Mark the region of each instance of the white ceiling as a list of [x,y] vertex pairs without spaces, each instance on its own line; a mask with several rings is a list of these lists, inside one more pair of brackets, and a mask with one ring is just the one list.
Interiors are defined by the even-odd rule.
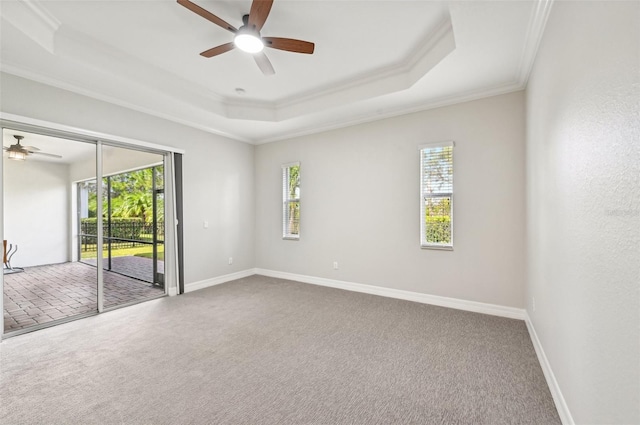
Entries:
[[[20,0],[0,1],[1,71],[36,80],[237,139],[257,144],[524,88],[552,1],[430,1],[276,0],[261,35],[287,37],[313,41],[316,46],[313,56],[265,49],[277,73],[273,76],[263,76],[249,54],[236,50],[206,60],[198,54],[211,47],[232,41],[233,34],[196,15],[173,0],[103,1]],[[251,0],[222,1],[192,0],[238,28],[251,7]],[[245,95],[238,95],[236,88],[244,89]]]

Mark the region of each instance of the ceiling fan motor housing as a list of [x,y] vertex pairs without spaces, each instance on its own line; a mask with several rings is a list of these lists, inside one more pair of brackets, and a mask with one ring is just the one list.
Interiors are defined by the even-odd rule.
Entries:
[[29,153],[27,149],[20,144],[21,140],[24,139],[24,136],[18,135],[14,135],[14,137],[17,141],[15,145],[10,146],[8,149],[9,152],[18,152],[23,153],[25,156]]

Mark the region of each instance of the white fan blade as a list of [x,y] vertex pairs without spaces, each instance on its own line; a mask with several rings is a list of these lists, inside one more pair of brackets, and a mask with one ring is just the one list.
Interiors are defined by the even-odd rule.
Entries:
[[54,154],[52,154],[41,152],[33,152],[29,151],[30,154],[33,154],[46,156],[56,158],[62,158],[62,156]]
[[275,73],[273,66],[264,52],[254,53],[253,56],[256,63],[264,75],[268,76],[270,75],[274,75]]

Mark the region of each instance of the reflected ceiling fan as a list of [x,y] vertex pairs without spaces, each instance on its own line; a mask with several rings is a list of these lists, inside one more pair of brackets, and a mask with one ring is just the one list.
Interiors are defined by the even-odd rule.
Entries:
[[243,26],[237,29],[225,21],[192,2],[188,0],[177,0],[179,4],[219,26],[235,34],[234,41],[203,51],[200,55],[209,58],[230,51],[236,47],[246,52],[251,53],[260,70],[266,75],[273,75],[275,72],[273,66],[262,49],[266,47],[298,53],[310,54],[314,53],[314,43],[295,39],[274,37],[261,37],[260,32],[271,10],[273,0],[253,0],[249,14],[243,16]]
[[18,135],[14,135],[14,138],[18,141],[9,147],[3,147],[4,151],[8,152],[8,158],[14,160],[20,160],[24,161],[28,155],[33,154],[51,157],[54,158],[63,158],[59,155],[41,152],[39,149],[33,146],[27,146],[21,145],[21,140],[24,139],[24,136]]

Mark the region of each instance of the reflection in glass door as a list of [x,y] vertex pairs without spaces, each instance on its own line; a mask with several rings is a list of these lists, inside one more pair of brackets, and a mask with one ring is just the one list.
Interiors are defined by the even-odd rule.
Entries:
[[[89,179],[95,182],[96,164],[96,147],[94,143],[77,141],[4,127],[2,134],[5,148],[19,144],[23,149],[15,149],[13,153],[5,151],[3,162],[3,186],[4,192],[3,215],[4,222],[3,253],[3,297],[4,333],[19,333],[96,313],[98,284],[96,269],[80,262],[73,247],[82,239],[75,231],[74,193],[77,189],[76,181]],[[85,246],[95,242],[85,238]]]

